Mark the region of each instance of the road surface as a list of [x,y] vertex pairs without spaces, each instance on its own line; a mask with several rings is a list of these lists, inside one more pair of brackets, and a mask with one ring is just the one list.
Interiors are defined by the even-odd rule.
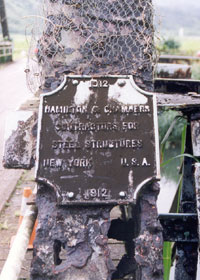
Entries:
[[3,153],[4,141],[5,129],[5,125],[6,121],[11,123],[11,119],[9,119],[9,114],[19,108],[20,104],[29,99],[32,95],[28,90],[26,83],[26,75],[24,71],[26,67],[26,59],[23,59],[16,62],[11,63],[7,65],[3,65],[0,69],[0,141],[0,201],[0,212],[3,206],[6,201],[10,196],[13,191],[13,189],[22,172],[21,170],[12,170],[4,169],[2,165]]

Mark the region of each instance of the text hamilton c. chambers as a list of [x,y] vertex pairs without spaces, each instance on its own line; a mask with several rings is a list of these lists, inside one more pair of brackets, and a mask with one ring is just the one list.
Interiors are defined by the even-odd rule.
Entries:
[[[151,111],[149,105],[128,105],[124,106],[114,105],[107,105],[101,108],[95,105],[90,108],[90,111],[87,106],[72,106],[50,105],[44,105],[44,114],[62,115],[66,115],[68,116],[73,115],[76,117],[86,114],[113,115],[117,114],[124,115],[134,115],[150,113]],[[106,139],[102,140],[96,139],[85,140],[82,144],[78,141],[74,141],[70,140],[66,141],[62,140],[52,140],[51,149],[58,152],[55,154],[62,153],[69,151],[73,151],[74,155],[77,150],[84,149],[88,150],[91,149],[109,150],[118,149],[129,149],[136,150],[143,149],[143,139],[135,139],[127,138],[119,139],[116,136],[116,139]],[[118,122],[114,121],[102,122],[96,121],[83,122],[62,118],[58,118],[54,124],[56,133],[71,132],[95,132],[95,133],[104,131],[107,132],[115,132],[119,131],[123,132],[132,131],[140,129],[140,121],[126,121]],[[63,166],[67,167],[91,168],[93,165],[93,158],[79,157],[73,156],[67,160],[56,158],[47,158],[43,159],[43,167],[50,168],[62,168]],[[151,165],[145,157],[142,157],[140,160],[134,157],[128,159],[125,157],[120,157],[120,165],[124,167],[135,166],[142,166],[147,167]]]

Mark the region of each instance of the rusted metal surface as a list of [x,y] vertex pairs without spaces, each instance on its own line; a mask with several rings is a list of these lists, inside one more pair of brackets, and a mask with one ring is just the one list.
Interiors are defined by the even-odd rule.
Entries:
[[[177,245],[176,257],[176,261],[175,280],[196,280],[197,263],[198,255],[197,253],[198,243],[192,242],[194,243],[188,242],[178,242]],[[183,171],[184,171],[182,187],[179,213],[196,213],[196,194],[195,190],[194,171],[194,159],[186,157],[184,159],[184,166]],[[189,116],[187,129],[186,140],[186,146],[185,153],[192,154],[191,126],[190,125],[190,116]]]
[[196,243],[192,243],[188,242],[189,243],[181,243],[181,242],[177,244],[176,259],[176,265],[175,276],[175,280],[196,280],[197,259],[197,247]]
[[[32,121],[27,121],[27,126],[22,118],[22,120],[18,122],[18,127],[11,130],[12,137],[7,137],[4,152],[4,166],[7,168],[29,168],[35,165],[36,136],[37,117],[33,117]],[[170,107],[174,109],[181,110],[189,109],[192,113],[195,107],[198,111],[200,101],[200,97],[197,93],[192,95],[179,93],[175,94],[155,93],[157,100],[157,105],[160,107]],[[33,112],[36,112],[38,107],[38,100],[33,100],[22,106],[20,109],[24,110],[28,107],[28,111],[33,110]],[[198,132],[198,121],[193,120],[192,123],[193,135]],[[193,149],[194,155],[198,156],[197,151],[198,147],[195,141],[199,140],[197,136],[193,142]],[[20,119],[17,112],[15,119]],[[25,128],[28,127],[25,132],[21,130]],[[16,143],[19,143],[19,146],[16,146]],[[25,141],[22,139],[28,139]],[[8,147],[15,147],[11,148]],[[23,146],[20,145],[23,144]]]
[[[12,136],[6,140],[4,152],[4,164],[6,168],[29,168],[35,164],[34,157],[35,159],[36,141],[36,135],[37,117],[34,117],[30,123],[28,120],[28,128],[25,132],[20,129],[23,127],[27,127],[27,125],[22,125],[23,121],[18,123],[18,128],[13,129]],[[175,108],[178,110],[187,109],[193,111],[195,107],[198,111],[200,101],[200,97],[196,94],[192,95],[184,94],[178,93],[180,94],[174,94],[154,93],[157,98],[157,105],[161,107],[168,107]],[[28,111],[32,110],[36,113],[38,106],[38,100],[33,100],[24,105],[20,109],[24,109],[28,107]],[[192,128],[198,127],[198,121],[192,121]],[[23,143],[23,147],[19,149],[20,144],[17,148],[16,143]],[[14,150],[9,148],[10,145],[15,147]],[[195,148],[195,142],[193,142],[193,151]],[[24,137],[30,140],[23,141]],[[17,115],[15,119],[19,118]],[[10,143],[13,142],[13,144]]]
[[[135,230],[137,237],[134,238],[135,248],[135,255],[134,257],[136,261],[137,267],[136,275],[136,279],[145,280],[155,279],[162,280],[163,278],[162,248],[163,243],[162,228],[158,219],[158,215],[156,206],[156,202],[157,196],[159,192],[159,183],[153,183],[143,192],[138,200],[137,207],[137,217],[134,216],[135,209],[133,207],[133,217],[137,220],[136,224],[139,226]],[[139,234],[136,232],[139,231]]]
[[37,114],[32,112],[16,112],[12,119],[8,120],[7,129],[7,138],[5,142],[4,153],[3,164],[5,168],[16,168],[29,169],[33,167],[35,163],[35,155],[36,141],[37,119]]
[[193,151],[193,155],[196,157],[200,157],[200,118],[199,120],[200,114],[196,115],[196,119],[194,118],[191,122],[191,131],[192,141]]
[[154,80],[154,90],[155,92],[168,93],[166,94],[175,93],[181,93],[186,94],[190,93],[199,94],[200,92],[200,82],[199,80],[181,79],[172,79],[162,78],[158,78]]
[[[163,229],[163,233],[162,231],[164,241],[177,242],[198,242],[198,234],[197,230],[198,222],[198,218],[197,214],[187,213],[182,214],[180,213],[170,213],[166,214],[159,214],[158,218],[160,222]],[[135,216],[131,219],[125,221],[119,218],[111,221],[111,226],[108,233],[108,237],[113,238],[120,241],[131,241],[134,237],[134,230],[136,227],[136,220]]]
[[200,276],[200,163],[195,163],[195,181],[196,197],[197,208],[198,224],[198,244],[199,242],[198,251],[198,262],[197,271],[196,280],[198,280]]
[[150,181],[158,179],[160,175],[159,166],[159,147],[157,127],[157,113],[154,95],[140,90],[135,84],[131,77],[120,77],[89,78],[68,76],[66,82],[59,91],[43,95],[40,115],[38,151],[37,156],[38,160],[36,180],[49,186],[55,190],[59,204],[64,205],[98,203],[112,204],[121,203],[131,203],[135,200],[143,185]]
[[179,242],[198,242],[198,234],[197,230],[198,220],[197,214],[186,214],[188,213],[182,214],[171,213],[169,214],[161,214],[159,215],[159,219],[163,228],[163,235],[164,241]]
[[[127,275],[126,271],[122,274],[120,268],[126,267],[127,271],[129,271],[132,278],[131,279],[147,280],[154,279],[163,279],[162,250],[163,241],[162,228],[158,216],[157,210],[155,206],[156,201],[159,190],[159,184],[155,182],[156,183],[151,184],[141,193],[136,205],[131,208],[131,215],[129,219],[125,220],[120,219],[112,220],[108,234],[109,238],[114,238],[118,240],[122,240],[126,242],[126,246],[127,254],[124,255],[120,262],[117,270],[114,275],[116,274]],[[130,262],[132,269],[130,272]],[[115,279],[121,279],[120,277]]]
[[188,63],[189,64],[191,64],[191,62],[200,62],[200,58],[199,57],[191,56],[187,56],[171,55],[161,55],[159,58],[159,62],[166,63],[178,63],[184,61]]
[[37,234],[34,246],[34,255],[31,272],[31,279],[87,279],[91,280],[102,279],[111,279],[112,274],[115,269],[111,260],[107,242],[107,234],[110,224],[110,212],[111,208],[107,207],[81,207],[77,208],[75,207],[69,208],[56,206],[56,197],[54,192],[50,190],[48,192],[40,185],[37,197],[37,203],[39,206]]
[[162,63],[158,63],[156,67],[156,73],[157,77],[162,78],[166,78],[183,79],[190,79],[191,77],[191,66],[180,64]]
[[[145,1],[139,0],[136,2],[133,0],[114,0],[110,1],[104,0],[86,0],[82,1],[78,0],[70,1],[72,0],[49,0],[45,2],[44,13],[44,27],[43,34],[37,42],[37,55],[38,61],[42,66],[42,77],[45,81],[42,86],[48,90],[55,88],[55,85],[64,74],[93,75],[103,76],[104,75],[126,75],[124,74],[132,75],[137,84],[144,89],[147,87],[152,90],[154,53],[153,36],[154,31],[153,22],[153,11],[152,0]],[[34,72],[32,78],[34,79]]]
[[[42,67],[41,75],[45,81],[42,87],[46,92],[56,88],[61,81],[63,74],[72,74],[97,76],[129,74],[133,76],[136,83],[143,89],[147,91],[153,90],[153,16],[152,1],[104,1],[100,0],[90,1],[70,1],[52,0],[46,2],[45,29],[41,38],[38,42],[38,49],[37,58]],[[37,196],[37,203],[39,211],[39,222],[34,249],[34,258],[32,264],[31,280],[48,279],[66,279],[75,280],[79,279],[90,280],[110,280],[114,269],[110,260],[107,242],[107,233],[109,225],[109,213],[111,209],[109,205],[102,207],[87,206],[83,207],[58,206],[55,192],[44,184],[40,184]],[[127,256],[122,258],[113,277],[117,277],[131,273],[139,280],[152,279],[162,279],[162,241],[161,228],[157,218],[156,201],[159,189],[159,185],[151,183],[141,190],[145,193],[134,208],[141,211],[137,221],[137,229],[135,229],[134,241],[127,242]],[[65,247],[64,253],[65,257],[61,261],[60,252]],[[124,271],[127,267],[124,263],[128,265],[128,269]],[[148,252],[143,254],[144,249]]]
[[185,94],[175,93],[171,94],[161,93],[156,93],[157,99],[157,105],[160,107],[170,107],[174,109],[174,110],[178,110],[191,109],[191,111],[195,109],[193,108],[199,108],[200,100],[200,95],[195,93],[189,94]]

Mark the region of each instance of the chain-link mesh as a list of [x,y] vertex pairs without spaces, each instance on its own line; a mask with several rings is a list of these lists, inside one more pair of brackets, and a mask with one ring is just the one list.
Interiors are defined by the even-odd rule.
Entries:
[[[135,79],[139,84],[146,83],[146,85],[151,84],[152,80],[153,38],[153,15],[152,0],[44,0],[44,29],[42,34],[39,38],[35,40],[36,44],[34,53],[41,68],[37,70],[29,63],[28,77],[32,79],[31,74],[40,79],[39,83],[44,84],[48,88],[56,87],[59,79],[63,73],[72,74],[88,75],[127,74],[133,75]],[[33,53],[29,55],[33,57]]]

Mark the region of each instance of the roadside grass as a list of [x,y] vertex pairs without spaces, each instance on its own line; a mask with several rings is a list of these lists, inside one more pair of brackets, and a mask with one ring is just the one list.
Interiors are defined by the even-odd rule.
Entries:
[[200,63],[193,63],[192,66],[192,79],[199,80],[200,80]]
[[[196,53],[200,51],[200,37],[184,37],[184,38],[180,40],[180,45],[181,43],[180,49],[180,53],[184,55],[188,55],[195,56],[198,54]],[[196,62],[194,63],[192,63],[192,79],[199,80],[200,80],[200,63]]]
[[[162,52],[169,54],[184,55],[188,55],[195,56],[200,49],[200,36],[195,36],[197,37],[191,36],[177,37],[171,36],[167,36],[169,37],[155,38],[155,42],[158,50],[159,50]],[[168,41],[173,41],[177,48],[173,48],[172,46],[168,46],[168,48],[164,48],[166,42],[170,42]]]
[[3,223],[0,223],[0,230],[8,230],[8,223],[6,219]]
[[[31,36],[29,35],[14,34],[10,34],[10,37],[12,41],[13,47],[13,52],[12,61],[16,61],[21,59],[25,57],[28,57],[28,53],[31,39]],[[0,69],[4,68],[7,65],[13,62],[10,61],[8,62],[4,62],[0,63]],[[0,38],[0,41],[3,40],[1,36]]]
[[24,57],[28,55],[29,46],[31,37],[30,35],[24,36],[26,35],[16,34],[11,34],[11,37],[13,41],[13,50],[14,48],[13,56],[13,61],[19,60],[19,59]]
[[186,55],[194,55],[194,56],[196,55],[199,50],[200,52],[200,37],[182,37],[184,38],[180,39],[180,44],[181,44],[180,48],[180,52]]
[[[181,37],[168,36],[168,37],[155,40],[157,47],[158,52],[162,54],[180,55],[187,56],[197,56],[197,53],[200,52],[200,36],[195,36],[197,37],[191,36],[186,36],[179,38]],[[192,68],[192,79],[199,80],[200,80],[200,62],[195,62],[191,64]],[[176,49],[164,47],[166,41],[172,41],[177,44],[178,47]]]
[[27,175],[28,171],[29,170],[24,170],[21,176],[18,180],[16,186],[17,189],[20,189],[21,187],[21,186],[25,180],[25,176]]

